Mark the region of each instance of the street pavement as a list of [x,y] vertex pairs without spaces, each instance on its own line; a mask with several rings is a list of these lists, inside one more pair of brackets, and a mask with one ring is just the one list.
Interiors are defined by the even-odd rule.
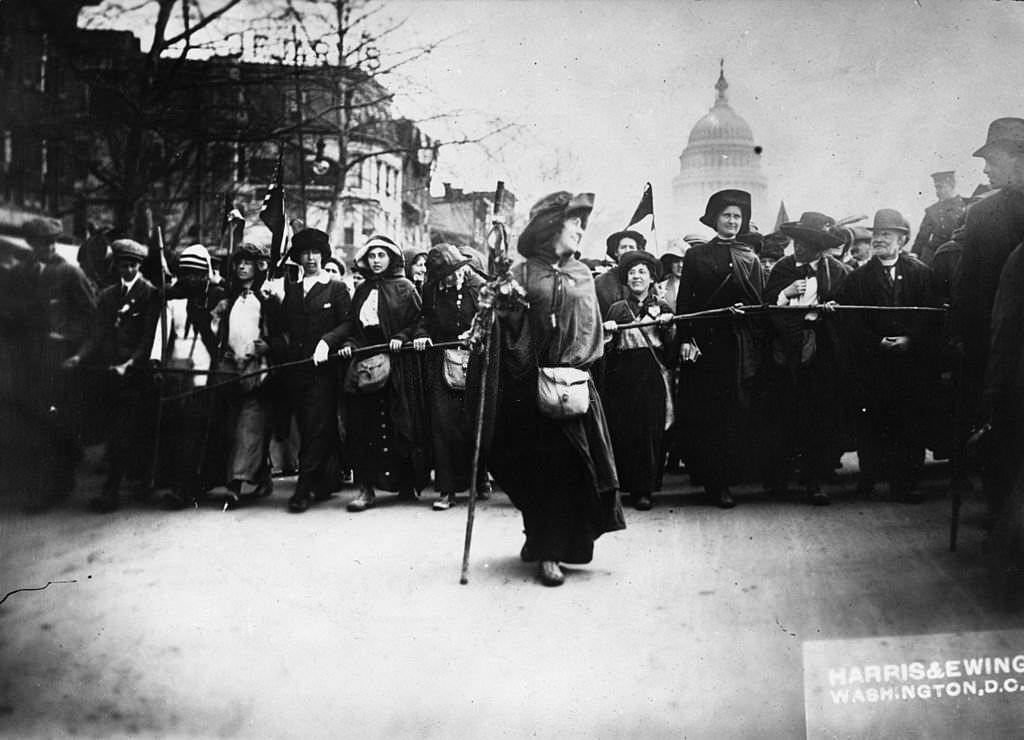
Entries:
[[383,496],[378,507],[357,515],[344,510],[353,487],[299,516],[284,512],[295,478],[278,479],[276,494],[246,509],[225,511],[216,504],[172,513],[128,499],[122,510],[107,517],[90,513],[84,504],[102,481],[95,471],[83,473],[75,496],[50,512],[29,515],[7,504],[0,519],[0,597],[16,589],[48,588],[10,593],[0,607],[0,737],[502,738],[795,738],[804,736],[803,641],[1021,628],[1022,614],[1003,608],[991,594],[984,558],[983,506],[976,494],[966,501],[958,553],[948,551],[949,499],[941,466],[930,465],[925,504],[909,505],[854,497],[850,455],[829,508],[814,508],[797,499],[771,500],[756,487],[737,489],[738,508],[727,512],[707,505],[683,475],[670,475],[651,512],[627,511],[628,529],[599,539],[593,564],[570,568],[560,589],[538,585],[534,566],[520,562],[521,520],[500,492],[478,508],[468,586],[458,582],[467,506],[431,511],[432,490],[414,504]]

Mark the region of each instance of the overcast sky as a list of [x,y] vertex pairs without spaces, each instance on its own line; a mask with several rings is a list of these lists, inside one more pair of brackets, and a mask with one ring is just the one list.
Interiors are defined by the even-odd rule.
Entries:
[[[447,181],[466,190],[490,190],[497,179],[505,180],[525,211],[539,197],[558,188],[597,193],[597,206],[583,246],[588,254],[601,253],[606,233],[625,225],[647,180],[653,184],[660,240],[691,229],[700,213],[680,213],[673,207],[671,185],[691,128],[713,105],[720,58],[724,58],[730,104],[752,127],[769,184],[766,213],[753,214],[764,232],[772,228],[780,199],[793,219],[806,210],[822,211],[839,218],[894,206],[916,227],[934,195],[929,172],[956,169],[963,195],[985,180],[982,161],[969,155],[982,144],[991,119],[1024,114],[1024,3],[983,0],[856,0],[384,0],[377,20],[406,19],[405,25],[382,44],[384,53],[448,38],[439,48],[382,80],[398,93],[397,112],[421,119],[449,110],[470,110],[454,129],[440,120],[423,124],[438,138],[482,130],[482,117],[516,123],[515,137],[499,136],[487,154],[475,147],[443,148],[435,174],[435,192]],[[243,4],[239,13],[252,13],[253,4]]]
[[456,34],[451,40],[407,70],[407,76],[432,91],[425,104],[478,109],[522,125],[524,132],[493,161],[470,150],[442,152],[435,178],[468,189],[490,189],[498,178],[506,179],[527,210],[539,196],[559,188],[595,191],[598,207],[585,243],[587,253],[600,252],[605,233],[627,221],[646,181],[653,182],[657,219],[666,230],[686,228],[700,214],[677,214],[672,207],[671,182],[691,127],[713,105],[720,58],[724,58],[730,104],[752,127],[769,183],[770,213],[754,215],[766,231],[772,227],[780,198],[794,219],[803,210],[820,210],[839,218],[895,206],[917,224],[934,195],[929,172],[957,169],[963,195],[985,180],[981,161],[969,155],[983,143],[988,123],[996,117],[1024,115],[1024,3],[975,1],[824,2],[807,0],[725,0],[683,1],[448,0],[389,3],[391,15],[408,18],[400,40],[427,41]]

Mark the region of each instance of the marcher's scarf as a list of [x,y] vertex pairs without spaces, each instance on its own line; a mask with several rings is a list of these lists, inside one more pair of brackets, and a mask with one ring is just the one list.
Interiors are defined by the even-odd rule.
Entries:
[[530,305],[529,317],[535,352],[541,365],[587,368],[603,355],[604,338],[594,284],[590,271],[584,264],[571,257],[559,264],[552,264],[538,257],[531,257],[521,268],[522,281]]

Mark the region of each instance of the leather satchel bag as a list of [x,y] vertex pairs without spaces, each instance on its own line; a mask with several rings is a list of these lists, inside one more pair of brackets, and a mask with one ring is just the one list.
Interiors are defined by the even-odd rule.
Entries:
[[450,390],[461,391],[466,389],[468,365],[470,354],[467,349],[459,348],[452,348],[443,350],[443,380]]
[[344,384],[345,391],[349,393],[372,394],[383,388],[388,381],[391,369],[391,361],[388,354],[375,354],[354,361],[349,365]]
[[584,415],[590,407],[589,375],[587,371],[569,367],[538,367],[537,401],[540,412],[548,418],[559,420],[575,418]]

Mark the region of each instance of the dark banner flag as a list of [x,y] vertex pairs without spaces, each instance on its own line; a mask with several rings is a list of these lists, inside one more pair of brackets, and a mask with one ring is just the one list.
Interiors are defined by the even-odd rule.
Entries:
[[281,263],[287,223],[285,214],[284,203],[283,176],[282,158],[279,153],[273,181],[264,198],[259,214],[260,220],[270,229],[272,236],[270,248],[271,256],[271,269],[276,270]]

